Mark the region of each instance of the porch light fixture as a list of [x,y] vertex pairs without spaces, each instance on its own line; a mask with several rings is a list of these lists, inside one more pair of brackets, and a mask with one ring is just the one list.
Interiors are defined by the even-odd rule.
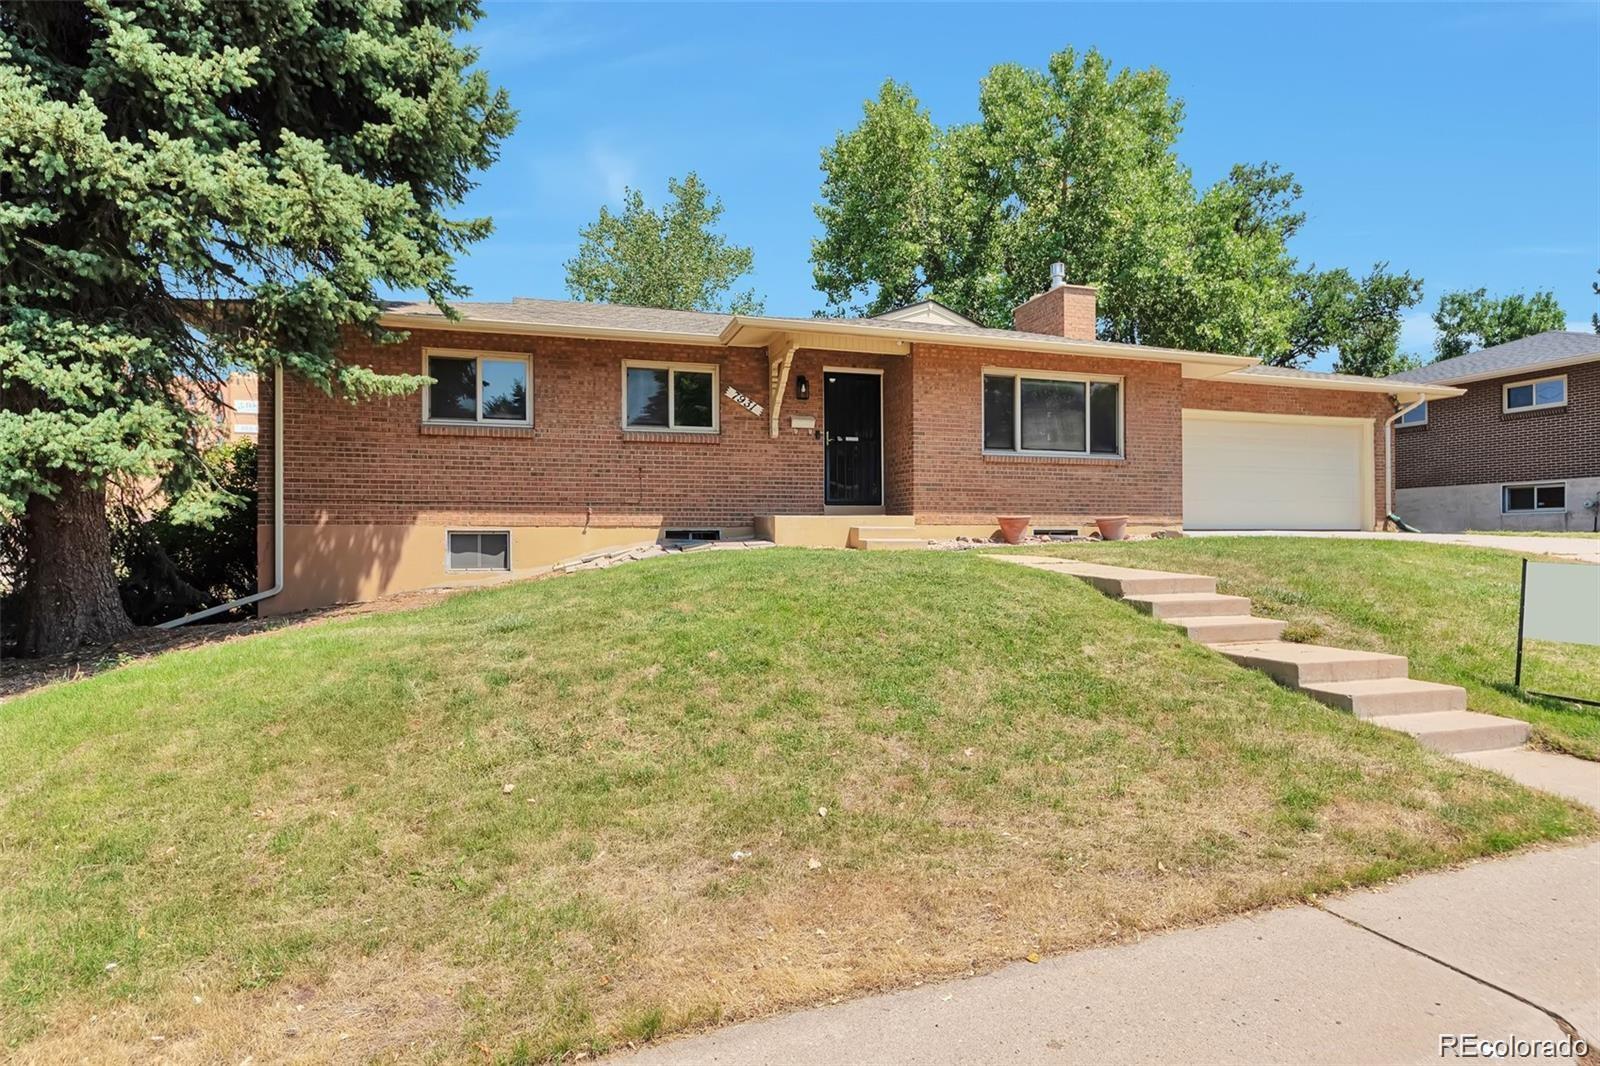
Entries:
[[799,400],[807,400],[809,397],[809,383],[807,379],[803,374],[796,377],[796,398]]

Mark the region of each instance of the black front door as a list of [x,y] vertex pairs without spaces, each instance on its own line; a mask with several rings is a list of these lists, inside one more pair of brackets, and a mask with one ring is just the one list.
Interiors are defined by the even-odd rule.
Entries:
[[827,371],[824,375],[825,481],[825,504],[833,505],[882,506],[882,462],[881,375]]

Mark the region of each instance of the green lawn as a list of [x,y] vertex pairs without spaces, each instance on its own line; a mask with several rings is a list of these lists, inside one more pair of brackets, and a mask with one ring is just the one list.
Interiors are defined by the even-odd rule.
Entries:
[[[1523,694],[1513,687],[1521,556],[1503,551],[1432,544],[1312,538],[1208,537],[1171,540],[1049,546],[1041,552],[1123,565],[1205,573],[1219,577],[1219,591],[1253,597],[1256,614],[1288,620],[1294,639],[1408,655],[1413,677],[1465,686],[1472,710],[1521,718],[1533,723],[1538,744],[1589,759],[1600,759],[1600,708]],[[1600,699],[1600,647],[1527,642],[1523,680],[1525,689]]]
[[[548,1060],[704,1024],[1102,942],[1536,842],[1596,834],[1591,813],[1441,756],[1288,691],[1072,580],[959,554],[775,550],[687,555],[461,595],[433,607],[300,627],[166,655],[0,704],[0,1044],[24,1059],[103,1061],[152,1056],[175,1062],[396,1057],[441,1061]],[[1195,562],[1225,545],[1177,544]]]

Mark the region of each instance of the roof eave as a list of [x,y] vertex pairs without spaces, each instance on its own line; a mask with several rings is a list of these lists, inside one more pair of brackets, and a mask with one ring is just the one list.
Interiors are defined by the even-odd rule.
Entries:
[[1221,379],[1231,384],[1236,383],[1255,385],[1389,394],[1400,398],[1439,399],[1461,395],[1466,391],[1457,387],[1432,384],[1395,382],[1378,378],[1358,380],[1303,378],[1261,374],[1235,373]]
[[623,340],[657,343],[671,343],[718,347],[724,345],[717,334],[672,332],[591,325],[579,325],[475,319],[450,319],[435,315],[413,315],[386,313],[379,316],[379,324],[388,328],[405,329],[429,329],[521,335]]
[[[1480,372],[1451,376],[1447,378],[1437,379],[1427,384],[1440,384],[1463,385],[1486,380],[1523,376],[1533,376],[1552,370],[1557,370],[1594,361],[1600,361],[1600,351],[1578,356],[1557,358],[1549,361],[1510,368],[1499,368]],[[1407,385],[1416,385],[1422,383],[1410,382],[1403,382]]]
[[991,335],[973,336],[880,325],[866,326],[835,319],[798,320],[757,316],[735,316],[720,334],[724,343],[737,345],[739,336],[745,330],[764,334],[781,333],[804,333],[884,339],[914,344],[938,344],[943,346],[1023,351],[1044,351],[1088,357],[1150,362],[1175,362],[1185,365],[1185,377],[1214,377],[1256,364],[1256,360],[1246,357],[1139,346],[1124,346],[1033,336],[1008,337]]

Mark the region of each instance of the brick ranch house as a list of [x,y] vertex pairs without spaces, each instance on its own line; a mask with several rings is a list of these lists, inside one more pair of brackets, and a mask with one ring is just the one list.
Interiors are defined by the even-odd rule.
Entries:
[[260,583],[272,587],[280,549],[284,582],[260,607],[269,614],[535,568],[594,549],[657,539],[763,536],[781,543],[844,546],[864,540],[992,535],[999,515],[1030,515],[1035,529],[1086,530],[1097,516],[1128,515],[1130,528],[1375,528],[1388,513],[1387,437],[1402,407],[1458,389],[1264,367],[1248,358],[1096,341],[1095,290],[1059,282],[1015,311],[1014,330],[984,328],[933,302],[855,320],[722,315],[531,299],[457,304],[453,321],[428,304],[391,305],[381,322],[409,334],[401,344],[352,344],[343,357],[384,372],[428,374],[435,384],[410,396],[352,404],[295,378],[283,382],[279,436],[273,381],[261,380]]
[[1463,396],[1423,404],[1398,420],[1395,441],[1395,511],[1405,521],[1431,533],[1470,529],[1593,530],[1600,506],[1600,335],[1575,331],[1549,331],[1425,366],[1386,379],[1394,385],[1443,384],[1465,389]]

